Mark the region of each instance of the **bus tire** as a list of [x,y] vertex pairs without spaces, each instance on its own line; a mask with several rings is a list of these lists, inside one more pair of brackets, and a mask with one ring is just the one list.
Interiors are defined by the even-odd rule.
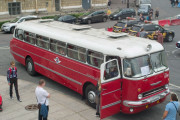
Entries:
[[30,57],[29,56],[26,60],[26,69],[29,75],[30,74],[32,76],[36,75],[36,72],[34,68],[34,64],[32,58]]
[[88,104],[89,105],[94,108],[96,108],[96,105],[95,100],[96,94],[95,93],[96,89],[94,85],[91,84],[87,86],[85,90],[85,94],[86,100]]

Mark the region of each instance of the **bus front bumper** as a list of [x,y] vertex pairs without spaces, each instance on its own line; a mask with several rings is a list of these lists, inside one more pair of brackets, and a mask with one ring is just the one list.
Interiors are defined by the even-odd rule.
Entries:
[[168,88],[167,90],[163,91],[163,92],[149,98],[139,101],[125,101],[127,100],[123,101],[123,105],[127,107],[140,107],[145,106],[149,104],[153,103],[161,99],[162,99],[168,95],[170,91],[169,90]]

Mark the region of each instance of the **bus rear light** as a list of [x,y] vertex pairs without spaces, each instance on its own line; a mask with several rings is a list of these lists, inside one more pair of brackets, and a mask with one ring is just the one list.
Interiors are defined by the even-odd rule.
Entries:
[[139,100],[143,98],[143,95],[141,94],[139,94],[138,97]]

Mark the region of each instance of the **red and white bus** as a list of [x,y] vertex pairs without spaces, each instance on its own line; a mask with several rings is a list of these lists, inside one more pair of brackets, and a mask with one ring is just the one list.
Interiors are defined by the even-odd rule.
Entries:
[[70,24],[52,21],[35,21],[23,22],[16,27],[13,38],[10,43],[10,51],[16,60],[25,66],[29,75],[35,75],[36,72],[41,74],[79,93],[84,97],[85,97],[90,105],[95,106],[95,91],[98,80],[101,78],[102,91],[101,94],[101,119],[120,112],[131,114],[137,113],[164,101],[169,92],[168,83],[169,85],[169,69],[167,66],[164,49],[162,45],[155,41],[137,37],[130,36],[125,33],[118,34],[109,32],[102,29],[94,29],[87,26],[70,25]]

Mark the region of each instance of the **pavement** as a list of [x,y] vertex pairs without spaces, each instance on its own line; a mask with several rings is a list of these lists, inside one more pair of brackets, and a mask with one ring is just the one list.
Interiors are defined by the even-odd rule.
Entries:
[[[0,76],[0,83],[1,87],[0,88],[1,94],[3,98],[3,112],[0,112],[0,120],[36,120],[38,117],[38,110],[32,111],[28,111],[24,108],[28,105],[32,104],[36,104],[36,99],[34,91],[37,86],[37,84],[35,83],[20,79],[18,81],[19,86],[19,91],[21,98],[22,102],[18,102],[14,94],[13,101],[9,96],[9,87],[7,83],[6,76]],[[94,113],[95,113],[94,109],[85,104],[85,102],[81,100],[74,99],[73,96],[66,94],[62,91],[58,91],[54,89],[46,87],[44,88],[49,92],[51,96],[49,104],[50,104],[49,117],[48,115],[49,120],[98,120]]]
[[[37,120],[38,111],[29,111],[25,110],[25,106],[36,103],[36,99],[35,96],[34,91],[40,79],[45,79],[46,83],[47,83],[45,89],[51,94],[50,103],[50,107],[49,120],[95,120],[99,119],[95,117],[96,110],[92,108],[85,104],[85,102],[81,99],[81,95],[57,83],[46,77],[40,75],[34,76],[30,76],[26,71],[24,66],[19,63],[15,63],[18,69],[19,83],[19,91],[23,102],[21,103],[18,102],[14,96],[14,100],[10,100],[9,95],[9,87],[6,80],[6,72],[9,66],[10,60],[14,60],[9,51],[9,43],[12,38],[12,34],[4,33],[0,32],[0,94],[2,95],[4,104],[3,105],[3,112],[0,112],[0,120]],[[179,32],[180,30],[180,26],[171,26],[167,29],[172,29],[175,31],[176,35],[173,42],[165,42],[164,44],[165,50],[167,54],[168,63],[170,70],[170,84],[171,82],[170,88],[171,92],[176,92],[180,97],[180,78],[179,74],[180,66],[179,61],[180,63],[180,50],[176,50],[175,43],[180,40],[180,36]],[[169,101],[169,97],[167,97],[166,101],[161,104],[155,106],[151,108],[137,114],[132,115],[128,115],[119,113],[104,120],[160,120],[164,111],[165,106]],[[169,0],[152,0],[152,6],[154,9],[158,7],[160,11],[160,19],[170,17],[179,14],[180,9],[176,8],[171,8],[169,5]],[[90,25],[94,28],[107,28],[107,26],[112,26],[117,21],[110,21],[103,23],[97,23]],[[113,2],[112,6],[111,6],[113,10],[119,6],[120,0],[112,0]]]

